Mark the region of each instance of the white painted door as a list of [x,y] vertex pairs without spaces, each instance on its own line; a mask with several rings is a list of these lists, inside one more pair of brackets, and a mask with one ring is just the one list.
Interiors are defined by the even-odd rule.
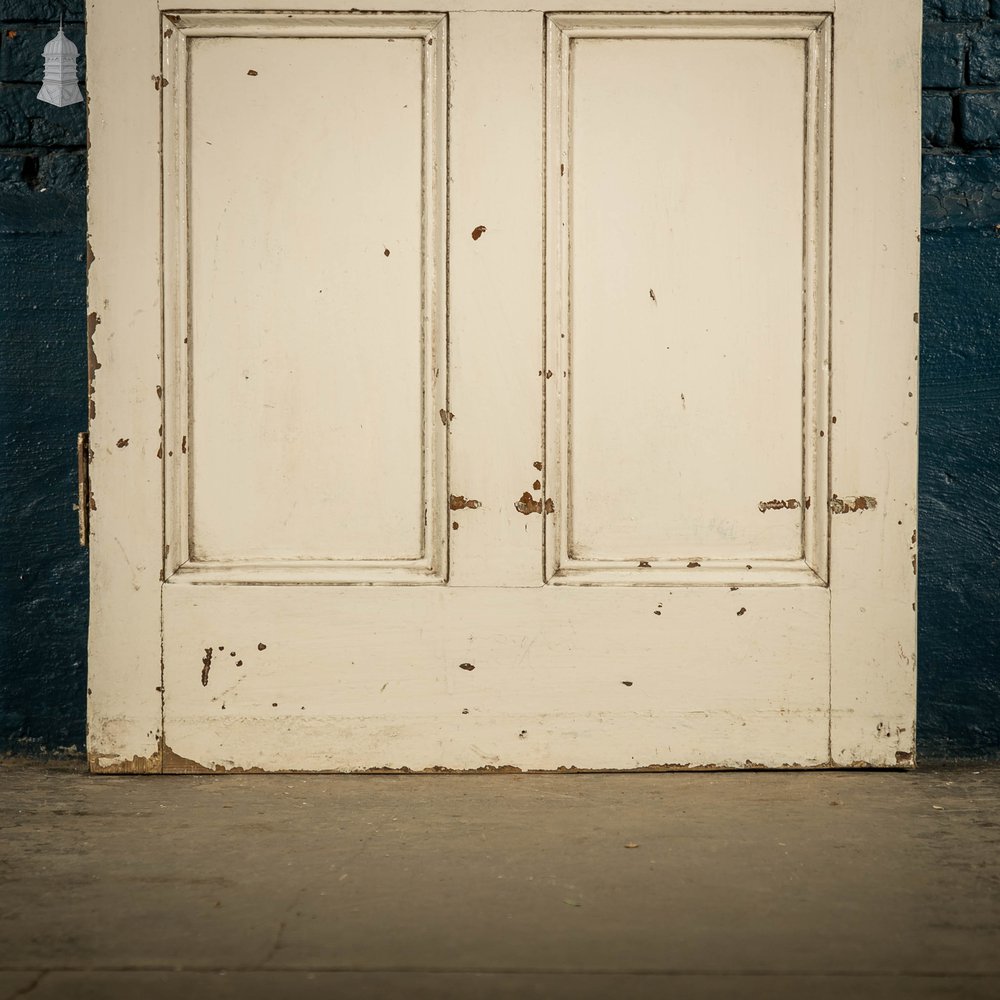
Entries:
[[377,12],[321,13],[313,3],[242,0],[240,13],[156,0],[90,0],[93,464],[90,752],[94,770],[487,770],[904,765],[913,762],[919,38],[919,0],[720,0],[705,14],[682,2],[547,5],[548,11],[449,3],[416,15],[379,0]]

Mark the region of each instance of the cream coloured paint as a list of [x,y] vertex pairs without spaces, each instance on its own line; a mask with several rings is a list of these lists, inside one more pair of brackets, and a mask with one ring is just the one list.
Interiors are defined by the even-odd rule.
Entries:
[[437,13],[318,12],[311,3],[245,4],[240,14],[145,0],[91,0],[91,329],[99,365],[94,382],[90,754],[95,771],[629,769],[648,767],[904,766],[913,762],[919,2],[719,3],[702,15],[686,4],[603,4],[595,14],[439,5]]

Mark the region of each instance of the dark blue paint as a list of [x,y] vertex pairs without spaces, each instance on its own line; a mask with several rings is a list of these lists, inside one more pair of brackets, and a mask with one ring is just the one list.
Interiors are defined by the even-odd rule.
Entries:
[[[922,273],[920,533],[919,750],[926,756],[1000,755],[1000,97],[1000,0],[926,0],[924,219]],[[60,12],[82,40],[82,0],[0,0],[0,357],[0,498],[0,751],[83,746],[85,713],[86,559],[76,543],[74,439],[85,424],[84,118],[82,108],[53,109],[34,100],[33,65],[26,47],[5,53],[7,30],[36,42],[52,32]]]

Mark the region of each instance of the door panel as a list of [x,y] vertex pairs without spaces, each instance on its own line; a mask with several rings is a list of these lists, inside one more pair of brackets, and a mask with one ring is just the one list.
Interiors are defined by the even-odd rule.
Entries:
[[473,8],[451,0],[432,13],[324,12],[301,0],[278,13],[253,0],[233,13],[146,0],[90,0],[94,360],[90,765],[108,771],[330,770],[546,770],[717,767],[905,766],[913,762],[917,206],[919,2],[719,0],[711,13],[670,12],[689,3],[603,4],[599,14]]
[[443,19],[439,16],[355,18],[196,15],[174,20],[164,53],[179,94],[166,119],[167,203],[168,235],[182,275],[166,305],[176,320],[164,390],[170,414],[165,433],[174,568],[209,579],[366,581],[385,579],[436,582],[444,577],[446,440],[439,416],[446,399],[443,275],[444,173]]
[[[549,136],[559,136],[558,160],[550,160],[550,242],[562,262],[549,273],[549,356],[560,377],[549,410],[550,469],[558,472],[556,515],[549,520],[549,572],[558,582],[795,583],[822,584],[826,573],[827,356],[830,18],[795,15],[671,17],[611,15],[557,15],[549,18]],[[691,88],[700,73],[715,81],[712,87]]]

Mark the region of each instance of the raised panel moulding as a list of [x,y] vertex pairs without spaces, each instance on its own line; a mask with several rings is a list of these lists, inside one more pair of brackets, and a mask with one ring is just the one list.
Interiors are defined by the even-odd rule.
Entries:
[[[547,15],[546,365],[546,489],[555,509],[546,519],[546,578],[550,583],[690,586],[827,585],[829,556],[830,324],[829,317],[832,16],[823,14],[601,14]],[[715,82],[712,88],[691,87],[690,80],[708,73]]]

